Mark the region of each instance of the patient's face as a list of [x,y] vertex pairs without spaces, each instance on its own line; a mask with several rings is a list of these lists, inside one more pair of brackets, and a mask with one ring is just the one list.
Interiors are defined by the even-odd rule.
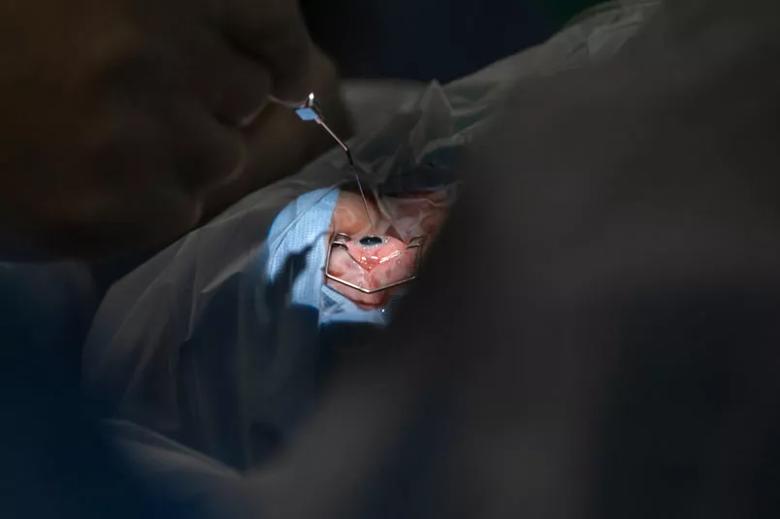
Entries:
[[[384,197],[378,201],[372,197],[368,202],[369,220],[360,194],[342,190],[332,219],[330,240],[335,236],[336,245],[331,245],[331,255],[327,273],[344,281],[368,290],[379,289],[410,278],[414,275],[421,256],[438,231],[445,218],[448,205],[448,194],[443,191],[409,194],[399,197]],[[394,292],[393,288],[368,294],[328,278],[328,285],[363,308],[378,308],[385,305]]]

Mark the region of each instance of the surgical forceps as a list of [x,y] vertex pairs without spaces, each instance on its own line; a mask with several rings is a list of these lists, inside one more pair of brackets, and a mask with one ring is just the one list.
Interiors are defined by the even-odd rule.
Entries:
[[350,167],[352,168],[355,178],[363,203],[368,220],[372,229],[374,226],[374,222],[370,212],[367,199],[350,149],[346,143],[338,137],[332,129],[325,123],[320,106],[312,91],[303,101],[297,102],[291,102],[282,100],[273,96],[268,97],[274,103],[292,110],[303,122],[314,122],[324,129],[335,141],[345,153]]

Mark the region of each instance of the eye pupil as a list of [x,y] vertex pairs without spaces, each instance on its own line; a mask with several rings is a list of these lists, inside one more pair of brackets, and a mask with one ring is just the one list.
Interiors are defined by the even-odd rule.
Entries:
[[359,241],[360,244],[364,246],[374,246],[382,244],[384,240],[378,236],[363,236]]

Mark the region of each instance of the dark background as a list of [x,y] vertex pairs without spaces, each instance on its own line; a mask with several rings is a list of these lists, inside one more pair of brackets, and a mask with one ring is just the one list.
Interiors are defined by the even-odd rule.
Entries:
[[345,77],[395,77],[408,79],[448,81],[476,70],[498,59],[540,42],[551,35],[580,10],[597,2],[593,0],[560,0],[556,1],[524,0],[302,0],[309,25],[316,41],[337,60]]
[[[100,435],[91,422],[92,408],[83,409],[78,390],[80,347],[98,301],[71,280],[71,271],[80,274],[77,266],[41,266],[24,273],[0,270],[0,378],[4,383],[0,396],[0,457],[5,474],[0,480],[0,517],[59,517],[100,518],[141,517],[137,508],[146,496],[120,475],[102,448]],[[532,0],[302,0],[314,39],[336,59],[346,77],[394,77],[424,80],[437,79],[445,81],[467,74],[497,59],[544,40],[592,0],[561,0],[555,3]],[[112,282],[144,260],[149,252],[94,265],[92,271],[98,292],[104,292]],[[161,503],[153,507],[165,518],[180,517]]]

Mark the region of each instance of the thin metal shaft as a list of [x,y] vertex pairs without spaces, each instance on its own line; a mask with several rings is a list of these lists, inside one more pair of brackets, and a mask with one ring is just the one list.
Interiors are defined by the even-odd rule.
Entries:
[[[370,224],[370,228],[373,232],[375,225],[369,209],[368,203],[361,181],[359,177],[357,168],[355,166],[352,162],[351,165],[360,193],[364,206],[368,220]],[[350,159],[351,162],[351,156]]]
[[354,165],[350,150],[346,144],[333,132],[321,118],[317,118],[315,121],[321,126],[325,129],[325,130],[338,144],[345,152],[351,165]]
[[362,200],[368,221],[370,224],[370,229],[373,230],[375,225],[370,211],[369,206],[361,180],[359,176],[357,167],[355,163],[349,148],[325,123],[321,118],[317,118],[316,121],[320,126],[324,128],[329,135],[333,138],[344,151],[348,159],[349,165],[352,169]]
[[314,121],[328,133],[344,151],[347,157],[349,164],[353,171],[365,209],[367,218],[373,231],[374,223],[369,207],[368,201],[359,176],[357,167],[353,159],[350,149],[328,126],[324,121],[313,91],[305,100],[298,102],[291,102],[282,100],[273,96],[268,96],[271,101],[280,105],[294,110],[303,121]]

